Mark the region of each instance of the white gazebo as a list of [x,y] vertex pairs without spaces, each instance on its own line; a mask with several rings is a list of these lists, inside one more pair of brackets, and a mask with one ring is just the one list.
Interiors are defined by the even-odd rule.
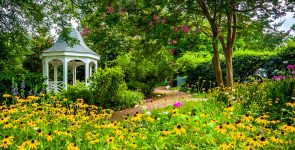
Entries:
[[[82,38],[79,32],[75,29],[71,27],[70,37],[77,39],[78,43],[72,46],[68,45],[62,36],[60,36],[52,47],[46,50],[41,54],[43,70],[43,75],[46,79],[45,83],[47,86],[47,90],[61,91],[63,88],[67,89],[68,81],[68,76],[70,70],[72,75],[72,81],[70,81],[73,85],[76,83],[77,77],[77,67],[84,66],[85,70],[85,75],[84,79],[86,86],[88,83],[87,79],[97,68],[97,62],[101,57],[87,47]],[[51,74],[50,71],[53,70],[53,79]],[[62,79],[61,77],[62,74]]]

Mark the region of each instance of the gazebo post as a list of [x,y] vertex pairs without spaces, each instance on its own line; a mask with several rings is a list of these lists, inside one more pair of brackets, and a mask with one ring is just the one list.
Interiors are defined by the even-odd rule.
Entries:
[[74,86],[76,83],[76,64],[74,60],[73,65],[73,69],[72,67],[73,71],[72,69],[73,73],[73,82],[72,80]]
[[88,80],[87,82],[89,75],[89,63],[88,59],[85,63],[85,84],[88,85]]
[[57,66],[58,68],[57,62],[54,62],[54,86],[56,91],[58,91],[58,82],[57,84],[58,78],[57,77],[58,73]]
[[63,81],[64,87],[67,91],[68,77],[67,79],[68,67],[68,60],[65,58],[63,61]]
[[44,67],[43,72],[44,70],[43,75],[46,79],[45,82],[46,85],[49,85],[49,61],[45,58],[44,62],[43,66],[44,64]]

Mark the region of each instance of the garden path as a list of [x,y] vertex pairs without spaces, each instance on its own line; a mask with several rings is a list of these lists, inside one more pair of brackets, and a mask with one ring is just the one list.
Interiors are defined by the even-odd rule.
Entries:
[[160,87],[160,88],[155,89],[154,93],[157,94],[157,93],[162,94],[160,93],[165,94],[165,96],[160,98],[151,98],[145,99],[144,103],[140,105],[133,108],[130,108],[119,111],[115,111],[113,115],[110,119],[113,120],[119,120],[123,119],[124,116],[131,116],[137,113],[141,113],[147,110],[157,109],[169,106],[174,104],[175,102],[183,100],[194,101],[200,100],[204,100],[204,98],[192,98],[190,94],[186,93],[180,92],[177,90],[168,90],[164,87]]

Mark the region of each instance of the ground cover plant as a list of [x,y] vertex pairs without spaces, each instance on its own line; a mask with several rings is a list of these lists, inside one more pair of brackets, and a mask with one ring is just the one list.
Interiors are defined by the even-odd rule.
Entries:
[[[75,103],[69,102],[66,98],[60,99],[57,97],[46,97],[42,94],[38,96],[30,96],[25,99],[15,97],[6,94],[1,97],[5,100],[0,109],[1,115],[0,126],[1,130],[0,135],[0,147],[4,149],[50,149],[58,147],[63,147],[69,149],[98,149],[102,148],[107,149],[293,149],[295,146],[294,140],[295,136],[295,128],[294,124],[295,118],[295,104],[292,98],[284,102],[283,107],[288,114],[283,113],[279,118],[273,116],[272,112],[260,111],[264,105],[257,105],[256,101],[250,102],[248,107],[244,107],[242,101],[249,101],[247,95],[241,96],[239,100],[228,103],[212,98],[207,101],[199,101],[193,102],[185,100],[175,101],[174,106],[143,113],[138,113],[133,116],[126,116],[120,121],[110,121],[109,119],[113,111],[108,109],[103,109],[97,106],[85,104],[82,99],[78,99]],[[276,105],[275,101],[271,101],[267,106]],[[17,103],[10,103],[14,98]],[[219,91],[216,88],[212,93]],[[248,92],[240,92],[241,95]],[[267,93],[262,93],[264,97]]]

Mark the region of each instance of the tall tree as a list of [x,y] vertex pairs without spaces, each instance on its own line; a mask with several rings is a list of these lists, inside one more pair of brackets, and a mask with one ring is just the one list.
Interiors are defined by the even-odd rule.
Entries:
[[287,9],[293,10],[294,6],[294,2],[286,1],[280,1],[266,0],[262,1],[258,0],[257,1],[227,0],[206,0],[208,1],[201,0],[197,0],[198,3],[201,9],[202,14],[206,17],[210,25],[212,32],[212,43],[214,50],[213,62],[217,80],[222,87],[222,74],[218,72],[220,72],[220,61],[218,57],[217,40],[221,43],[222,48],[226,61],[226,82],[228,87],[232,88],[233,84],[233,67],[232,63],[233,51],[233,47],[236,39],[237,29],[243,22],[242,17],[250,17],[254,22],[255,18],[261,23],[269,24],[272,20],[271,16],[275,19],[283,15]]

